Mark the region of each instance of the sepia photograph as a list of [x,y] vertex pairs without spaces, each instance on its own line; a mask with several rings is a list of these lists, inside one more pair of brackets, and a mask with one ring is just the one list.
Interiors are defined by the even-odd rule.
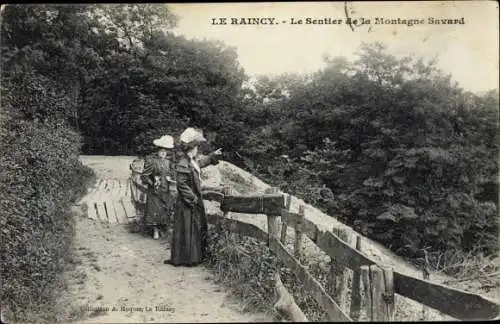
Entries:
[[178,323],[470,321],[500,319],[499,106],[499,6],[497,1],[356,1],[147,3],[1,4],[0,9],[0,319],[2,323]]

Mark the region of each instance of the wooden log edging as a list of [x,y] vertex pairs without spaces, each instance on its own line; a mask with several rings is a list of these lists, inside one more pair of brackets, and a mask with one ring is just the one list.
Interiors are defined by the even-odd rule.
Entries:
[[[500,318],[500,304],[480,295],[464,291],[410,276],[394,271],[394,289],[396,293],[460,320],[492,320]],[[308,237],[322,250],[332,258],[346,264],[349,268],[355,271],[364,266],[376,265],[378,263],[350,246],[333,233],[319,229],[316,224],[304,217],[301,228],[303,233]],[[283,208],[283,196],[266,195],[262,196],[226,197],[233,204],[225,203],[231,211],[240,212],[247,212],[256,214],[265,213],[265,209],[255,205],[255,201],[259,201],[260,197],[266,197],[271,200],[276,199],[270,206],[279,205],[281,210],[281,215],[285,215],[288,226],[295,226],[301,218],[299,214],[288,211]],[[267,237],[267,233],[263,236]]]
[[370,268],[371,294],[371,298],[372,306],[371,304],[372,321],[383,322],[393,321],[394,315],[394,296],[392,270],[390,269],[383,269],[373,264]]
[[203,199],[206,200],[215,201],[221,204],[224,198],[224,194],[220,192],[216,191],[208,190],[204,190],[202,193]]
[[394,283],[396,293],[416,301],[458,319],[465,320],[491,320],[500,319],[500,305],[479,295],[454,288],[448,287],[437,283],[433,283],[426,280],[419,279],[394,271]]
[[312,276],[298,260],[283,246],[279,240],[272,238],[270,244],[270,248],[283,263],[300,279],[306,289],[314,298],[325,311],[328,315],[331,322],[338,322],[353,321],[343,311],[339,305],[329,296],[319,282],[315,279]]
[[228,195],[224,197],[220,207],[223,212],[231,212],[253,214],[281,215],[281,211],[284,204],[284,198],[282,194],[267,194],[265,195],[239,196]]
[[[421,279],[419,279],[394,271],[394,287],[395,293],[415,301],[460,320],[491,320],[500,319],[500,305],[493,301],[480,295]],[[377,263],[361,252],[354,249],[333,233],[319,229],[315,224],[309,221],[309,223],[314,224],[314,228],[303,229],[305,234],[322,250],[328,255],[336,260],[342,260],[350,269],[355,270],[359,269],[364,266],[376,265]],[[289,227],[294,225],[299,217],[299,214],[283,210],[282,213],[286,213]],[[308,222],[306,217],[304,224]]]
[[295,258],[300,259],[301,254],[302,250],[303,237],[303,233],[302,229],[303,225],[303,221],[305,217],[304,205],[300,205],[299,208],[299,218],[294,227],[295,229],[294,251],[294,254]]
[[395,309],[395,299],[394,280],[394,276],[393,269],[388,267],[382,267],[383,274],[384,286],[385,290],[383,294],[383,302],[384,304],[383,309],[384,321],[394,321],[396,307]]
[[372,265],[370,266],[362,266],[360,270],[361,278],[360,286],[362,294],[361,294],[364,306],[364,312],[363,317],[366,321],[385,322],[389,322],[394,321],[395,305],[395,301],[393,281],[393,273],[391,268],[381,268],[376,265]]
[[301,227],[302,233],[306,234],[306,236],[310,238],[315,244],[317,240],[318,229],[316,225],[307,218],[303,217],[298,213],[291,212],[286,209],[282,209],[281,213],[282,217],[287,220],[287,226],[290,226],[296,228],[297,224],[301,223]]
[[370,274],[370,270],[369,266],[360,266],[360,286],[361,298],[363,306],[363,317],[360,313],[359,319],[363,318],[365,322],[366,321],[372,321],[372,302],[371,291]]
[[[349,270],[343,262],[338,262],[342,260],[339,260],[331,258],[330,265],[329,282],[328,286],[332,288],[334,300],[342,307],[347,304],[348,287],[348,283],[351,278]],[[348,244],[351,244],[349,235],[345,230],[340,228],[335,227],[331,230],[341,239]]]
[[[286,244],[286,237],[288,224],[288,220],[287,215],[282,212],[281,215],[281,220],[282,224],[280,240],[282,244]],[[291,210],[290,209],[291,203],[291,196],[289,193],[286,197],[284,210],[287,211]]]
[[[361,286],[360,288],[361,275],[360,268],[356,269],[353,269],[352,283],[351,296],[350,313],[350,317],[356,322],[359,318],[361,306]],[[355,249],[361,252],[361,238],[358,234],[356,237],[356,242]]]
[[[269,238],[273,237],[277,237],[278,235],[279,220],[278,217],[281,214],[275,214],[277,213],[272,214],[268,213],[267,216],[267,231]],[[267,194],[278,195],[280,190],[276,187],[272,187],[267,190]],[[284,204],[284,200],[282,200],[283,206]],[[269,247],[270,243],[268,240],[268,245]]]
[[208,213],[207,216],[208,223],[215,225],[221,224],[222,227],[227,228],[231,231],[238,234],[254,238],[261,242],[268,242],[268,237],[267,233],[257,226],[255,225],[233,219],[225,218],[221,215]]
[[[274,306],[275,310],[282,314],[286,318],[294,322],[307,322],[308,320],[304,313],[296,303],[292,294],[286,289],[281,280],[279,262],[275,270],[275,292],[278,297],[278,299]],[[268,246],[270,246],[271,242],[270,240],[278,240],[278,217],[275,215],[267,215],[268,226],[267,230],[268,238]],[[280,191],[277,187],[271,187],[267,193],[276,194]]]
[[276,284],[275,289],[278,299],[274,306],[277,312],[289,318],[293,322],[309,322],[306,316],[298,306],[295,301],[292,294],[288,292],[282,282],[278,271],[275,276],[275,280]]
[[[324,289],[311,275],[304,266],[300,264],[298,260],[283,246],[277,237],[272,237],[269,239],[270,249],[279,259],[282,262],[293,271],[302,282],[307,290],[322,307],[329,316],[331,321],[353,321],[342,310],[338,304],[326,293]],[[267,233],[258,226],[244,222],[231,219],[223,219],[230,230],[241,234],[247,236],[253,237],[263,242],[267,242],[269,237]],[[208,222],[216,225],[221,216],[216,214],[208,214]]]

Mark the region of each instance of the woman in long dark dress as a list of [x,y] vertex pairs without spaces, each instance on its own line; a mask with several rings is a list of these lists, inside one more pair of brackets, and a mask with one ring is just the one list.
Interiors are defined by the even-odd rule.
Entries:
[[153,238],[157,240],[160,236],[160,228],[168,229],[170,224],[170,220],[173,215],[175,208],[175,204],[176,198],[172,189],[175,185],[173,180],[174,168],[172,159],[173,139],[170,135],[166,135],[156,140],[152,143],[160,148],[158,155],[147,158],[144,164],[144,169],[142,173],[141,179],[148,187],[143,224],[148,227],[153,227]]
[[181,155],[176,165],[178,199],[175,213],[171,249],[171,258],[163,263],[170,264],[177,266],[195,266],[203,261],[207,238],[208,225],[201,189],[201,168],[209,165],[218,163],[218,155],[220,155],[220,149],[207,156],[197,160],[198,145],[205,140],[202,133],[192,128],[188,128],[180,137],[180,142]]

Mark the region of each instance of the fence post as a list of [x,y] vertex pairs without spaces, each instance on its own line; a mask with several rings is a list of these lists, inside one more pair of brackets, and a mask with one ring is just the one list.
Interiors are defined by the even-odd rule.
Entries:
[[[225,184],[223,187],[223,192],[224,196],[228,196],[231,195],[232,189],[230,185]],[[231,214],[229,213],[231,212],[227,211],[225,212],[224,213],[224,218],[228,217]]]
[[[280,239],[281,243],[285,245],[286,243],[287,226],[288,218],[282,214],[281,217],[282,228],[281,229],[281,235]],[[290,210],[291,202],[291,195],[289,194],[287,194],[285,202],[285,208],[288,212]]]
[[[429,265],[428,254],[426,250],[425,249],[423,250],[424,254],[424,261],[422,265],[422,269],[423,279],[425,280],[429,280],[430,278]],[[428,309],[429,308],[425,305],[422,305],[422,311],[421,320],[423,321],[427,321]]]
[[[279,239],[278,234],[278,217],[280,216],[274,215],[267,215],[268,227],[268,235],[269,239],[268,242],[268,246],[270,246],[270,242],[271,237],[273,237],[277,239]],[[279,189],[276,187],[272,187],[267,191],[271,194],[275,194],[279,192]]]
[[[360,315],[361,299],[360,289],[361,273],[360,269],[353,269],[352,284],[351,294],[350,315],[351,319],[355,321],[359,319]],[[356,237],[356,243],[355,247],[357,251],[361,252],[361,238],[358,234]]]
[[380,322],[393,320],[394,310],[394,290],[392,269],[387,268],[383,270],[376,265],[371,265],[370,267],[372,307],[372,321]]
[[[228,185],[224,185],[223,188],[223,195],[226,196],[230,195],[231,191],[231,187]],[[216,226],[217,228],[217,233],[220,234],[221,234],[222,230],[222,224],[223,220],[220,218],[219,218]],[[224,219],[228,216],[229,212],[224,212],[223,217]]]
[[[369,266],[360,266],[360,287],[361,299],[364,311],[364,316],[363,317],[364,321],[372,321],[373,316],[372,315],[372,304],[371,291],[370,270]],[[361,320],[361,315],[360,318]]]
[[392,268],[384,267],[383,270],[385,286],[385,290],[384,301],[386,305],[386,309],[385,313],[387,317],[384,321],[394,321],[395,307],[395,298],[394,277]]
[[303,238],[302,230],[302,226],[303,220],[305,216],[305,206],[300,204],[299,209],[299,215],[300,217],[295,229],[295,233],[294,252],[295,256],[299,261]]
[[[341,260],[334,260],[332,259],[330,263],[330,269],[329,280],[328,284],[329,292],[333,297],[340,307],[347,308],[347,298],[348,288],[349,272],[345,263]],[[350,245],[351,243],[350,237],[345,229],[336,228],[332,228],[332,232],[345,242]]]
[[[422,308],[421,321],[427,321],[428,306],[422,304]],[[429,280],[429,272],[425,266],[422,271],[423,275],[423,279],[425,280]]]
[[[274,306],[278,313],[280,313],[294,322],[308,322],[308,319],[296,303],[293,295],[289,293],[281,281],[280,270],[279,266],[276,270],[275,279],[275,292],[278,298]],[[268,225],[268,242],[270,247],[271,238],[278,240],[280,239],[278,231],[278,215],[267,215]],[[280,192],[277,187],[273,187],[266,191],[266,193],[276,194]],[[289,202],[288,207],[289,209]]]

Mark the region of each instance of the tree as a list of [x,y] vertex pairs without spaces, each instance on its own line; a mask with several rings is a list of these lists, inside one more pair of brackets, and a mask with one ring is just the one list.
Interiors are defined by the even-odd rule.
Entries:
[[97,28],[98,32],[110,35],[121,42],[125,46],[130,49],[140,48],[149,40],[159,33],[163,32],[176,27],[180,17],[173,14],[165,4],[102,4],[92,6],[88,16],[96,21],[99,28]]
[[125,49],[107,57],[103,73],[95,74],[88,82],[83,92],[82,111],[82,130],[86,138],[85,152],[121,154],[128,154],[144,150],[154,138],[164,132],[174,135],[190,124],[218,134],[216,142],[226,148],[234,144],[234,137],[224,135],[228,128],[236,130],[238,123],[233,117],[237,113],[239,90],[244,79],[244,73],[238,64],[235,50],[219,42],[195,41],[159,31],[143,42],[142,47],[134,50]]

